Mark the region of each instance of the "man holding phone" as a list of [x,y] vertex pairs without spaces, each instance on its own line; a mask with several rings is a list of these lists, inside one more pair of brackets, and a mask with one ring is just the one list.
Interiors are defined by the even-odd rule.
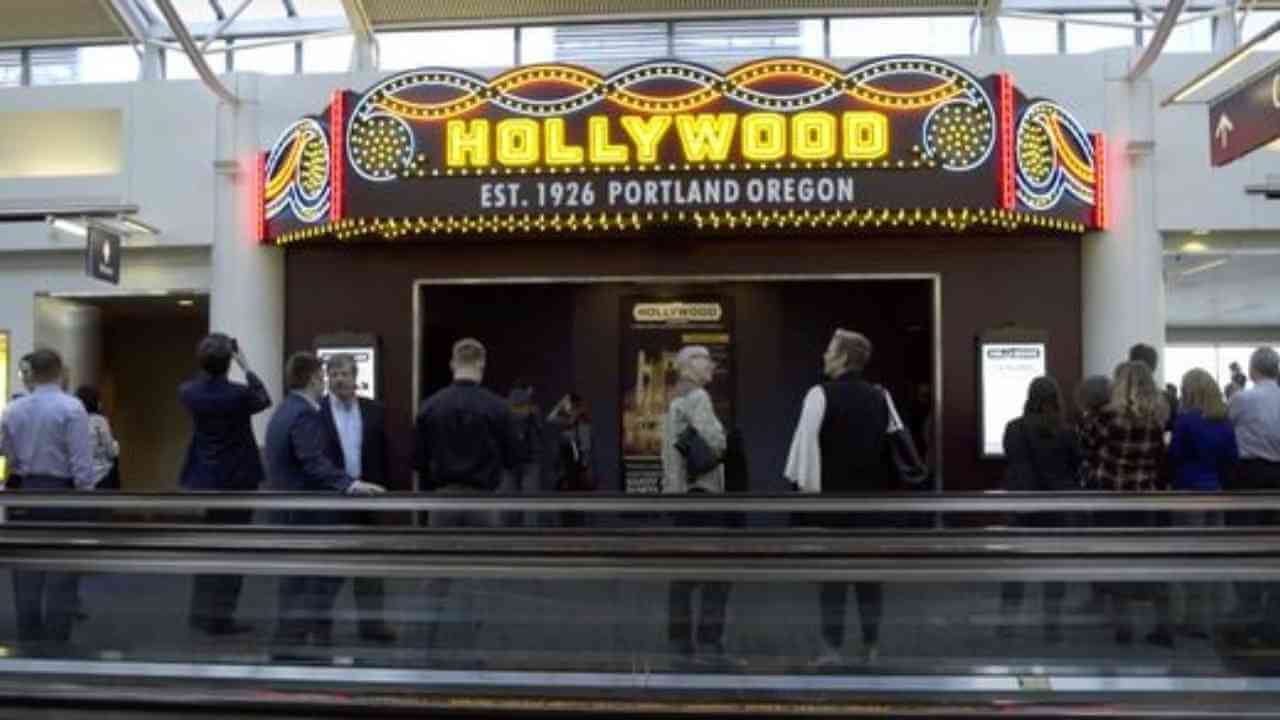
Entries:
[[[181,476],[181,486],[189,491],[255,491],[265,479],[261,457],[251,426],[251,417],[271,406],[271,399],[263,383],[250,368],[235,339],[222,333],[213,333],[202,340],[197,347],[197,359],[202,372],[199,378],[184,383],[179,390],[179,399],[192,416],[194,430]],[[189,618],[190,627],[212,635],[231,635],[252,631],[251,627],[233,620],[243,580],[241,575],[198,575],[194,579]],[[213,525],[250,523],[253,513],[252,509],[213,509],[205,511],[204,522]],[[229,381],[228,373],[233,360],[244,374],[247,384]]]

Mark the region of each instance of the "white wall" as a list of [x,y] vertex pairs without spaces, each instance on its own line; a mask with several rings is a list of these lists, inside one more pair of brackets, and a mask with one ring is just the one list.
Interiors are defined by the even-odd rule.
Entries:
[[121,284],[116,288],[85,277],[82,252],[0,253],[0,329],[10,331],[10,388],[18,387],[16,359],[33,349],[38,338],[36,323],[36,294],[139,294],[179,289],[208,290],[210,286],[208,248],[128,248],[123,252]]
[[[41,207],[72,201],[105,204],[134,204],[140,208],[139,217],[162,231],[154,241],[162,245],[207,245],[212,242],[215,132],[217,102],[205,87],[194,81],[14,88],[0,92],[0,131],[8,120],[26,118],[30,112],[117,110],[122,118],[124,162],[120,173],[87,176],[24,178],[0,178],[0,208]],[[0,252],[60,247],[40,225],[0,227]],[[57,148],[32,148],[31,153],[57,153]]]
[[51,297],[37,297],[34,306],[34,346],[51,348],[59,352],[68,375],[67,381],[68,389],[73,391],[82,385],[98,385],[102,363],[103,348],[102,315],[100,308]]
[[[1207,104],[1178,104],[1155,111],[1157,198],[1160,228],[1164,232],[1203,229],[1217,231],[1280,230],[1280,203],[1257,196],[1245,196],[1245,185],[1264,182],[1268,174],[1280,174],[1280,153],[1264,147],[1222,168],[1211,168],[1209,153],[1210,132]],[[1152,70],[1152,80],[1156,103],[1162,101],[1211,64],[1209,56],[1172,54],[1162,58]],[[1280,59],[1280,54],[1260,54],[1254,64]]]
[[[211,290],[213,321],[225,324],[244,312],[233,303],[221,310],[220,295],[237,292],[238,264],[280,264],[279,250],[237,247],[223,254],[222,271],[213,273],[209,248],[214,242],[243,243],[247,182],[225,170],[252,150],[267,148],[287,125],[304,115],[323,111],[335,87],[361,91],[389,73],[301,76],[232,76],[226,80],[246,95],[247,102],[235,111],[223,106],[198,81],[184,81],[7,89],[0,93],[0,127],[6,112],[115,109],[121,113],[126,153],[121,173],[87,177],[0,179],[0,208],[73,200],[139,205],[141,218],[163,230],[156,241],[164,250],[126,249],[122,292],[177,289]],[[1124,91],[1122,74],[1133,51],[1120,49],[1090,55],[975,57],[952,58],[979,76],[1006,70],[1027,96],[1052,98],[1069,109],[1086,128],[1109,130],[1120,149],[1111,168],[1113,180],[1125,187],[1128,157],[1122,149],[1131,141],[1154,142],[1154,155],[1140,161],[1153,179],[1152,188],[1128,184],[1131,201],[1149,203],[1153,220],[1136,226],[1145,246],[1149,235],[1192,228],[1280,231],[1280,204],[1245,196],[1242,187],[1280,172],[1280,153],[1263,151],[1222,170],[1209,169],[1207,111],[1204,106],[1154,107],[1157,102],[1211,61],[1207,55],[1166,55],[1137,87]],[[32,344],[33,298],[37,292],[100,291],[107,287],[83,278],[78,240],[54,235],[41,223],[0,224],[0,328],[12,331],[15,354]],[[264,308],[271,320],[255,324],[255,334],[270,335],[281,322],[283,297],[274,308]],[[278,266],[255,280],[267,294],[283,294]],[[266,375],[278,375],[265,365],[276,360],[274,351],[257,361]],[[1113,206],[1113,213],[1134,213],[1137,206]],[[1124,103],[1106,100],[1118,93],[1126,96]],[[1135,186],[1145,197],[1131,195]]]

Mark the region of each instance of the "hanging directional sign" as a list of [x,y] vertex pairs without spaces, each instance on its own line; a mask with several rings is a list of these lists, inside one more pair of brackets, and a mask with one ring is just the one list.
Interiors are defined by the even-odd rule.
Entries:
[[1211,161],[1214,167],[1223,166],[1280,137],[1280,69],[1272,67],[1230,93],[1214,101],[1209,108]]

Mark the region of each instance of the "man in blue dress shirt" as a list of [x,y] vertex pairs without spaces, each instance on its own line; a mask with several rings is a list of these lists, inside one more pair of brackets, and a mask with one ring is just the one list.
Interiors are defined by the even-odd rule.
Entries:
[[[63,375],[62,360],[55,350],[41,349],[28,356],[33,386],[31,393],[15,401],[0,420],[0,453],[23,480],[23,489],[30,491],[92,490],[94,485],[90,431],[87,413],[78,399],[63,392],[60,385]],[[19,640],[28,651],[55,650],[68,642],[77,602],[78,576],[72,572],[15,571],[13,575]],[[29,521],[66,522],[81,519],[77,510],[35,509],[27,513]]]

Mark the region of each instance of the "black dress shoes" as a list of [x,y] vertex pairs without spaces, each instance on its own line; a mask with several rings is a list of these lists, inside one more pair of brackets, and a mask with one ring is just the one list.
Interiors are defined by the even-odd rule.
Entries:
[[367,642],[385,645],[389,645],[394,644],[397,640],[397,636],[391,628],[384,624],[375,624],[377,625],[362,626],[359,632],[360,638]]
[[241,623],[230,620],[220,620],[222,621],[202,622],[192,622],[190,626],[211,636],[229,636],[240,635],[250,633],[254,630],[253,626],[245,623]]

